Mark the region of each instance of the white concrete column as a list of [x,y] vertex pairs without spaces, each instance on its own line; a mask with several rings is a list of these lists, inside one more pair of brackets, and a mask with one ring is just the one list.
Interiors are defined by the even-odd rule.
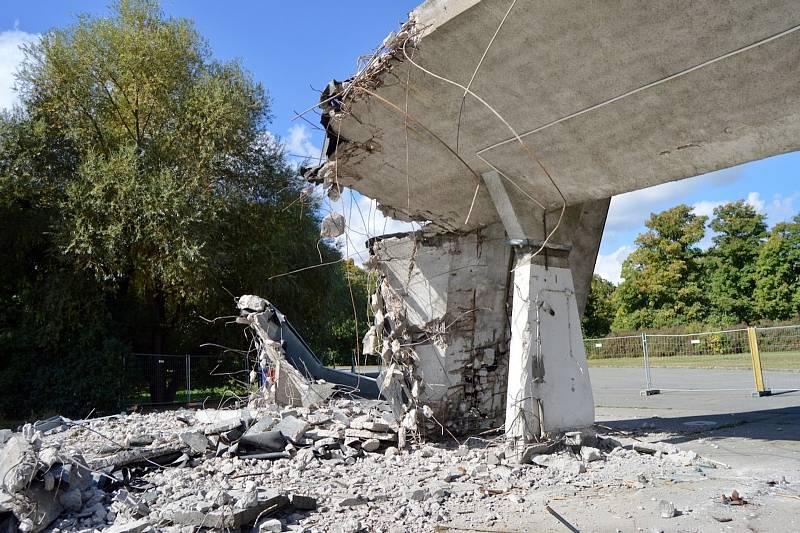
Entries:
[[551,433],[592,426],[594,420],[594,407],[571,271],[567,268],[541,265],[542,256],[532,257],[531,252],[517,252],[513,280],[510,354],[506,412],[506,435],[510,437],[529,441],[543,433]]

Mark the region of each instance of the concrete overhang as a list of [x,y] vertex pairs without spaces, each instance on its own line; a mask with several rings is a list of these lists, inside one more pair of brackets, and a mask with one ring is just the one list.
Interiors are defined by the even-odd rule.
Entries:
[[[323,122],[328,132],[328,159],[337,163],[332,178],[378,201],[390,215],[407,220],[427,220],[444,230],[466,230],[499,221],[497,213],[480,176],[494,167],[504,175],[512,201],[527,227],[542,225],[541,203],[549,213],[559,211],[564,200],[570,206],[689,177],[800,148],[800,19],[798,3],[792,0],[739,0],[706,2],[618,0],[519,0],[506,18],[482,62],[481,58],[509,9],[511,0],[429,0],[412,12],[408,23],[387,38],[381,52],[351,80],[334,85],[323,96]],[[467,95],[462,108],[464,90],[435,76],[466,86],[481,62],[470,88],[520,134],[528,150],[519,145],[508,126],[472,95]],[[531,157],[531,153],[543,163],[555,185]],[[468,223],[464,223],[480,184]]]

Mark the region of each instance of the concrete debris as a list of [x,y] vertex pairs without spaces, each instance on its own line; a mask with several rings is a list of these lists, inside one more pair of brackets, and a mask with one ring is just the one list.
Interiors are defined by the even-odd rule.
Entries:
[[346,223],[345,218],[341,213],[333,212],[329,214],[322,220],[321,225],[320,236],[324,238],[334,238],[344,234],[346,230]]
[[659,503],[659,512],[661,518],[672,518],[676,516],[677,512],[675,507],[673,503],[662,499]]
[[[58,530],[65,533],[101,530],[122,533],[153,532],[176,533],[193,530],[294,531],[324,532],[337,531],[431,531],[436,525],[470,518],[463,512],[475,508],[473,527],[486,527],[485,518],[542,501],[542,494],[559,494],[584,488],[627,490],[652,486],[659,477],[679,478],[694,473],[702,457],[671,445],[652,444],[632,449],[630,443],[601,438],[581,440],[598,446],[578,445],[561,435],[551,441],[526,446],[522,454],[530,456],[524,464],[517,462],[521,452],[510,443],[474,439],[471,446],[397,441],[401,430],[386,401],[358,399],[332,399],[319,406],[305,407],[267,403],[235,409],[161,412],[84,421],[44,435],[30,428],[24,433],[14,433],[0,452],[0,462],[9,474],[0,497],[0,511],[8,508],[21,531]],[[142,434],[153,438],[129,448]],[[18,472],[8,465],[31,464]]]

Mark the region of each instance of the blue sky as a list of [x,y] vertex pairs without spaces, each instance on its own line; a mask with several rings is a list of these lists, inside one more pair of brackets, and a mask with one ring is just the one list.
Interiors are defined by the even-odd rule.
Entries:
[[[163,0],[162,6],[166,14],[193,19],[200,33],[208,39],[215,56],[220,59],[238,59],[267,89],[272,99],[274,119],[270,129],[286,141],[288,152],[303,156],[317,156],[322,135],[306,123],[292,119],[294,112],[306,109],[317,101],[318,90],[331,78],[343,79],[354,72],[357,58],[375,48],[388,33],[396,29],[420,0],[342,0],[333,4],[309,0],[273,1],[215,0]],[[619,196],[613,199],[596,271],[608,279],[618,281],[621,262],[632,249],[635,236],[645,229],[643,223],[650,214],[683,202],[692,205],[699,214],[710,214],[715,205],[737,199],[745,199],[768,216],[770,224],[791,218],[800,208],[800,153],[791,153],[698,177]],[[82,0],[5,0],[0,15],[0,108],[13,104],[12,74],[21,56],[17,51],[18,45],[53,27],[70,23],[78,13],[102,14],[107,12],[108,1]],[[358,261],[365,235],[404,229],[404,224],[385,220],[375,209],[375,203],[357,195],[346,195],[338,204],[326,204],[325,209],[343,210],[350,223],[349,237],[341,243]],[[310,121],[317,124],[317,115],[307,114]]]

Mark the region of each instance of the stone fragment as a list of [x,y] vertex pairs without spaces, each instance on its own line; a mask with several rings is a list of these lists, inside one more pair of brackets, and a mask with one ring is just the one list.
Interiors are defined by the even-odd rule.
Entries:
[[408,500],[413,501],[423,501],[427,499],[430,494],[428,490],[423,488],[417,488],[408,490],[404,493],[404,497]]
[[[125,490],[119,490],[115,498],[121,504],[128,508],[133,512],[141,516],[147,516],[150,512],[148,505],[133,496]],[[67,507],[66,503],[64,507]]]
[[135,521],[117,524],[116,522],[110,527],[103,530],[104,533],[141,533],[150,527],[150,522],[146,519],[141,519]]
[[292,494],[289,498],[292,506],[297,510],[305,511],[310,510],[315,510],[317,507],[317,503],[316,499],[310,496]]
[[256,295],[241,295],[237,301],[237,309],[255,312],[262,312],[266,310],[268,301]]
[[256,434],[270,430],[274,425],[276,420],[273,416],[269,415],[265,415],[258,419],[258,421],[246,431],[245,435],[249,435]]
[[374,452],[378,450],[380,446],[380,441],[376,439],[366,439],[362,444],[362,449],[367,452]]
[[385,457],[389,458],[394,456],[398,454],[399,452],[398,448],[397,448],[393,446],[388,446],[384,452]]
[[276,519],[267,519],[261,521],[255,528],[258,533],[279,533],[283,530],[283,526],[280,520]]
[[392,433],[380,433],[367,430],[347,429],[345,432],[345,437],[352,437],[366,440],[369,439],[376,439],[380,441],[395,442],[397,441],[397,435]]
[[336,504],[340,507],[353,507],[367,504],[369,501],[359,495],[350,495],[340,499]]
[[659,503],[659,513],[662,518],[671,518],[677,515],[675,507],[673,503],[662,499]]
[[194,453],[199,454],[205,453],[208,447],[209,442],[203,431],[195,430],[186,432],[180,434],[181,441],[188,445]]
[[566,432],[564,435],[565,444],[571,446],[590,446],[595,444],[597,440],[596,432],[587,429],[586,430]]
[[542,454],[547,454],[551,447],[551,443],[535,443],[527,446],[520,452],[515,455],[516,462],[519,464],[528,464],[533,462],[534,457],[544,455]]
[[599,449],[592,447],[587,446],[583,446],[580,451],[582,460],[588,463],[589,462],[596,461],[602,459]]
[[20,435],[13,435],[0,452],[0,484],[8,493],[13,494],[19,492],[28,486],[33,477],[37,462],[36,454],[31,444]]
[[285,417],[276,425],[274,429],[281,432],[286,438],[296,442],[302,438],[310,426],[306,421],[290,415]]
[[346,227],[345,217],[341,214],[336,212],[332,212],[325,217],[324,217],[321,223],[320,235],[321,237],[334,238],[344,234]]
[[10,429],[0,429],[0,445],[1,445],[8,441],[11,437],[13,433],[14,432]]

